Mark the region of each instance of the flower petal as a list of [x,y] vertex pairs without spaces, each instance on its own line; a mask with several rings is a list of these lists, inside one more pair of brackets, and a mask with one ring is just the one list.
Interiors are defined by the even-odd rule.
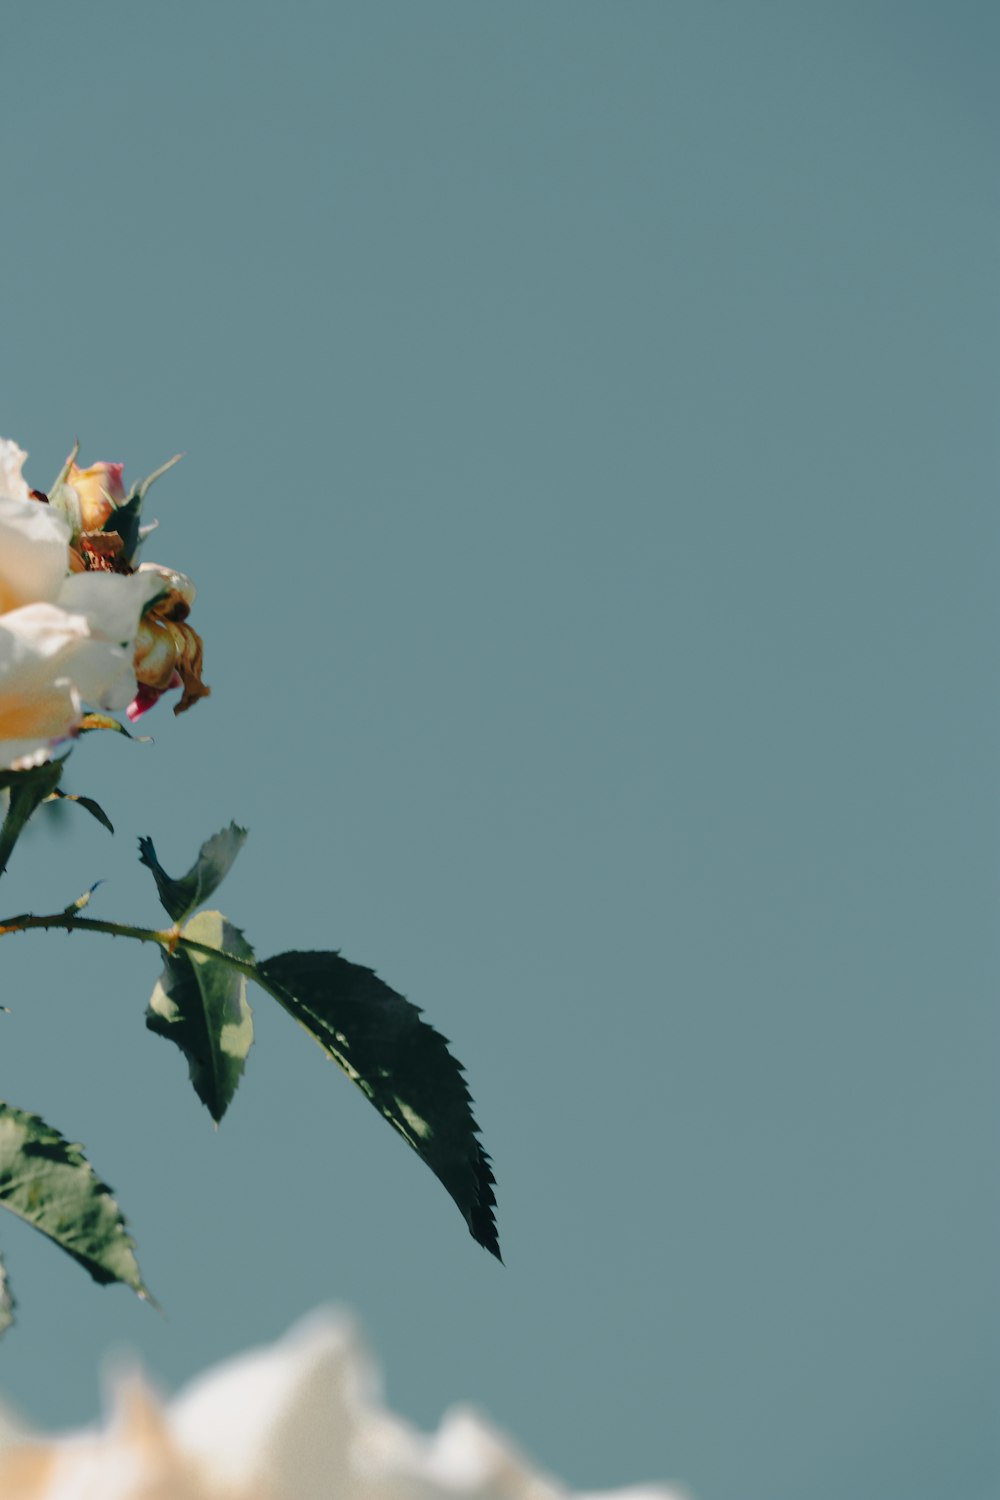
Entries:
[[64,609],[84,616],[95,639],[133,646],[143,608],[162,591],[162,580],[151,574],[118,575],[101,572],[74,573],[63,579],[57,597],[58,604]]
[[30,499],[28,488],[22,473],[23,465],[29,455],[10,439],[0,439],[0,495],[26,502]]
[[133,664],[134,639],[142,607],[156,591],[156,581],[139,576],[75,575],[64,581],[59,600],[73,605],[72,610],[48,603],[31,604],[0,615],[0,742],[9,742],[5,766],[28,755],[44,760],[42,751],[72,732],[82,715],[84,703],[100,709],[125,709],[135,696],[136,682]]
[[78,689],[65,666],[86,639],[86,622],[47,604],[36,604],[0,616],[0,767],[19,769],[46,759],[53,745],[70,734],[80,718],[82,707]]
[[71,672],[82,698],[95,707],[116,710],[126,708],[135,696],[136,682],[133,661],[134,645],[142,609],[159,592],[156,578],[137,574],[126,576],[101,573],[73,574],[64,580],[59,596],[59,604],[86,622],[88,639],[74,650]]
[[20,456],[15,466],[4,452],[16,446],[0,439],[0,613],[40,600],[50,602],[55,599],[68,566],[69,530],[64,520],[46,504],[18,494],[3,493],[4,489],[24,490],[24,482],[15,483],[24,456],[19,449],[14,449]]

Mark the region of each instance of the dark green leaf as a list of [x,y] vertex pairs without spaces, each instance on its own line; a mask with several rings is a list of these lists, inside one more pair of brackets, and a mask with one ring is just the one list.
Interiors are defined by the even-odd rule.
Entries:
[[15,1301],[10,1290],[9,1280],[4,1263],[0,1259],[0,1336],[10,1327],[14,1320]]
[[212,895],[230,869],[247,836],[247,831],[232,822],[227,829],[222,830],[203,844],[195,863],[185,876],[174,881],[159,865],[151,838],[139,838],[140,861],[152,871],[163,907],[175,922],[181,921]]
[[346,961],[337,952],[289,952],[261,962],[257,971],[266,988],[332,1057],[443,1183],[462,1213],[475,1240],[500,1258],[494,1215],[494,1179],[488,1155],[481,1147],[462,1068],[449,1052],[446,1039],[422,1019],[419,1009],[379,980],[372,970]]
[[37,1116],[0,1102],[0,1203],[54,1241],[62,1249],[81,1264],[98,1283],[124,1282],[144,1297],[148,1297],[120,1209],[105,1184],[99,1180],[78,1146],[69,1142]]
[[55,791],[63,768],[64,760],[53,760],[29,770],[0,772],[0,790],[6,789],[9,793],[8,807],[0,834],[0,876],[5,871],[14,847],[28,820],[40,804]]
[[111,833],[114,834],[114,827],[107,815],[101,807],[95,800],[80,794],[70,794],[57,790],[50,794],[51,798],[63,801],[71,801],[76,803],[86,810]]
[[[176,1043],[188,1060],[192,1085],[218,1124],[237,1089],[253,1039],[252,1011],[246,999],[246,978],[227,961],[179,949],[165,958],[164,971],[153,992],[145,1020],[150,1030]],[[186,924],[181,935],[251,962],[254,954],[239,930],[217,911],[202,911]]]

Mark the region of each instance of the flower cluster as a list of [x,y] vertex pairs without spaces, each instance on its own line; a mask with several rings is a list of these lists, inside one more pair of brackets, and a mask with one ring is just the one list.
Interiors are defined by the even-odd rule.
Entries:
[[152,480],[144,481],[125,494],[120,464],[101,463],[82,470],[71,456],[49,495],[28,488],[22,473],[26,455],[14,442],[0,438],[0,770],[27,769],[48,759],[56,745],[79,730],[88,710],[125,710],[134,719],[171,688],[182,689],[175,712],[181,712],[210,691],[202,681],[202,641],[187,622],[195,591],[189,579],[171,569],[137,562],[137,553],[148,529],[139,525],[142,500]]

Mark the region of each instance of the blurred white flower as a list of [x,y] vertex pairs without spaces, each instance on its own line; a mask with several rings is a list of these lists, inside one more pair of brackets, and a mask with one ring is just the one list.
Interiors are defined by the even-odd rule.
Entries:
[[[460,1408],[446,1416],[436,1435],[426,1437],[383,1408],[374,1368],[350,1323],[327,1313],[308,1320],[274,1346],[239,1357],[201,1378],[171,1403],[162,1406],[135,1377],[118,1386],[111,1419],[104,1430],[30,1442],[0,1411],[0,1495],[5,1500],[564,1500],[566,1487],[532,1469],[514,1447],[474,1412]],[[616,1491],[586,1500],[682,1500],[678,1492],[652,1486]]]
[[54,745],[78,726],[86,705],[103,709],[125,709],[137,692],[132,655],[141,612],[162,586],[149,574],[79,573],[69,576],[69,528],[61,516],[49,506],[31,498],[21,472],[26,455],[15,443],[0,438],[0,769],[21,769],[46,761]]

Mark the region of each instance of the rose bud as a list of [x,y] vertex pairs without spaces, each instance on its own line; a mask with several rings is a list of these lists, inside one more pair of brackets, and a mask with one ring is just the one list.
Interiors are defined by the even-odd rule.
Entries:
[[127,497],[122,483],[123,467],[121,463],[100,462],[84,470],[72,461],[65,481],[76,493],[80,506],[81,528],[84,532],[99,532],[116,508],[125,503]]

